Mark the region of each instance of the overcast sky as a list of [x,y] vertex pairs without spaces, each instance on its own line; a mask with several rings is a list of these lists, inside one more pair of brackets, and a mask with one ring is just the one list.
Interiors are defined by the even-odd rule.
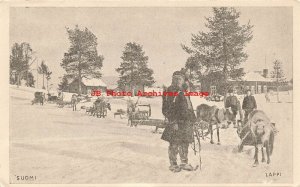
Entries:
[[[63,55],[68,50],[69,44],[66,27],[74,28],[77,23],[81,28],[86,27],[92,31],[98,38],[98,52],[104,56],[103,68],[102,71],[104,76],[119,76],[115,70],[120,64],[122,52],[126,43],[131,42],[136,42],[142,45],[144,50],[149,58],[149,67],[154,70],[154,77],[158,84],[169,84],[173,72],[183,67],[188,56],[182,49],[180,44],[184,44],[189,45],[192,33],[205,30],[205,21],[204,17],[208,17],[212,15],[212,8],[198,8],[11,8],[10,13],[10,47],[16,42],[28,42],[36,53],[35,56],[40,60],[44,60],[53,72],[52,83],[56,86],[60,78],[65,72],[60,66]],[[272,65],[272,61],[276,58],[283,62],[283,67],[286,77],[292,78],[292,65],[293,53],[292,44],[293,38],[292,30],[293,32],[292,8],[259,8],[249,7],[247,8],[236,8],[241,11],[240,24],[246,24],[249,19],[251,24],[254,25],[252,41],[247,45],[246,50],[249,56],[248,60],[242,65],[246,71],[261,70],[265,68],[271,69]],[[41,84],[41,80],[39,80],[39,88]],[[34,64],[31,69],[36,68]],[[267,61],[265,64],[265,55]]]

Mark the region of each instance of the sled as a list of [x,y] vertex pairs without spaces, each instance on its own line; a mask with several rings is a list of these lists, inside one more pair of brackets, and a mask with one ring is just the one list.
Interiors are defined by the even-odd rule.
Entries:
[[97,118],[105,118],[107,115],[107,109],[111,110],[111,108],[110,103],[109,103],[105,101],[100,101],[102,102],[95,102],[93,107],[90,111],[91,114],[92,112],[93,117],[95,114]]
[[[194,131],[198,131],[199,133],[199,135],[204,141],[205,139],[206,138],[210,139],[210,137],[208,136],[210,132],[209,129],[209,123],[205,121],[201,120],[202,121],[196,121],[194,124]],[[218,128],[214,128],[213,131],[217,129]]]
[[132,125],[136,126],[138,125],[153,126],[160,128],[165,128],[166,125],[165,120],[159,119],[150,119],[140,120],[134,119],[136,120],[131,120]]
[[40,103],[42,106],[44,103],[44,93],[42,92],[35,92],[34,95],[34,99],[32,101],[32,105],[36,103]]
[[117,109],[117,112],[114,113],[114,119],[118,114],[122,120],[123,117],[121,116],[126,114],[126,111],[122,109]]
[[[128,119],[128,125],[132,126],[136,126],[144,120],[149,120],[149,119],[151,115],[151,106],[150,104],[144,105],[139,104],[138,106],[136,103],[136,105],[128,107],[127,109]],[[149,109],[147,110],[142,110],[139,108],[137,107],[146,107]],[[148,124],[148,122],[145,122],[145,124]]]
[[[242,148],[241,145],[246,146],[244,145],[249,146],[254,146],[255,144],[254,138],[251,132],[250,125],[246,124],[248,125],[245,125],[241,127],[237,131],[237,133],[239,137],[241,140],[241,141],[238,147],[238,148],[240,152]],[[279,132],[278,131],[275,126],[275,123],[271,123],[271,124],[273,128],[274,135],[275,135]]]

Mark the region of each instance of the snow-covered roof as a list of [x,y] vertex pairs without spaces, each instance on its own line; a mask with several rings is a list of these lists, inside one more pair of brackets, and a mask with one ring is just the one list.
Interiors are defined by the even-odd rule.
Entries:
[[269,78],[266,78],[262,76],[259,72],[249,72],[247,73],[246,73],[242,79],[242,80],[246,81],[250,81],[265,82],[269,82],[273,81]]
[[107,84],[108,86],[111,85],[116,85],[119,83],[117,83],[119,79],[119,77],[115,76],[103,76],[102,78],[103,82]]
[[82,78],[82,83],[87,86],[96,86],[107,87],[107,86],[101,79],[91,78],[93,79]]
[[103,82],[107,85],[107,88],[112,89],[114,89],[118,87],[118,83],[119,77],[115,76],[103,76],[102,78]]

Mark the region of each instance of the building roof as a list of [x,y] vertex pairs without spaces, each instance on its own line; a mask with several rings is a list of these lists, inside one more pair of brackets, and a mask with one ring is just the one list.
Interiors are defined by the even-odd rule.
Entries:
[[250,81],[265,82],[272,82],[272,79],[263,77],[259,72],[247,72],[242,79],[244,81]]
[[87,86],[96,86],[107,87],[107,85],[100,79],[93,78],[89,79],[85,78],[82,78],[82,83]]
[[110,89],[114,89],[118,87],[118,83],[119,77],[115,76],[103,76],[102,79],[105,84],[106,82],[107,87]]
[[273,82],[273,79],[267,77],[266,79],[263,75],[262,77],[262,74],[260,72],[256,71],[252,71],[250,72],[246,72],[245,75],[238,80],[229,79],[229,81],[246,81],[261,82]]

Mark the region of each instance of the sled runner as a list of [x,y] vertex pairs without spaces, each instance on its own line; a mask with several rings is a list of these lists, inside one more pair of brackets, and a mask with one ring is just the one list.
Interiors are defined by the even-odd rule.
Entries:
[[164,128],[166,125],[165,120],[159,119],[133,119],[135,120],[131,120],[132,125],[136,126],[139,125],[154,126],[158,128]]

